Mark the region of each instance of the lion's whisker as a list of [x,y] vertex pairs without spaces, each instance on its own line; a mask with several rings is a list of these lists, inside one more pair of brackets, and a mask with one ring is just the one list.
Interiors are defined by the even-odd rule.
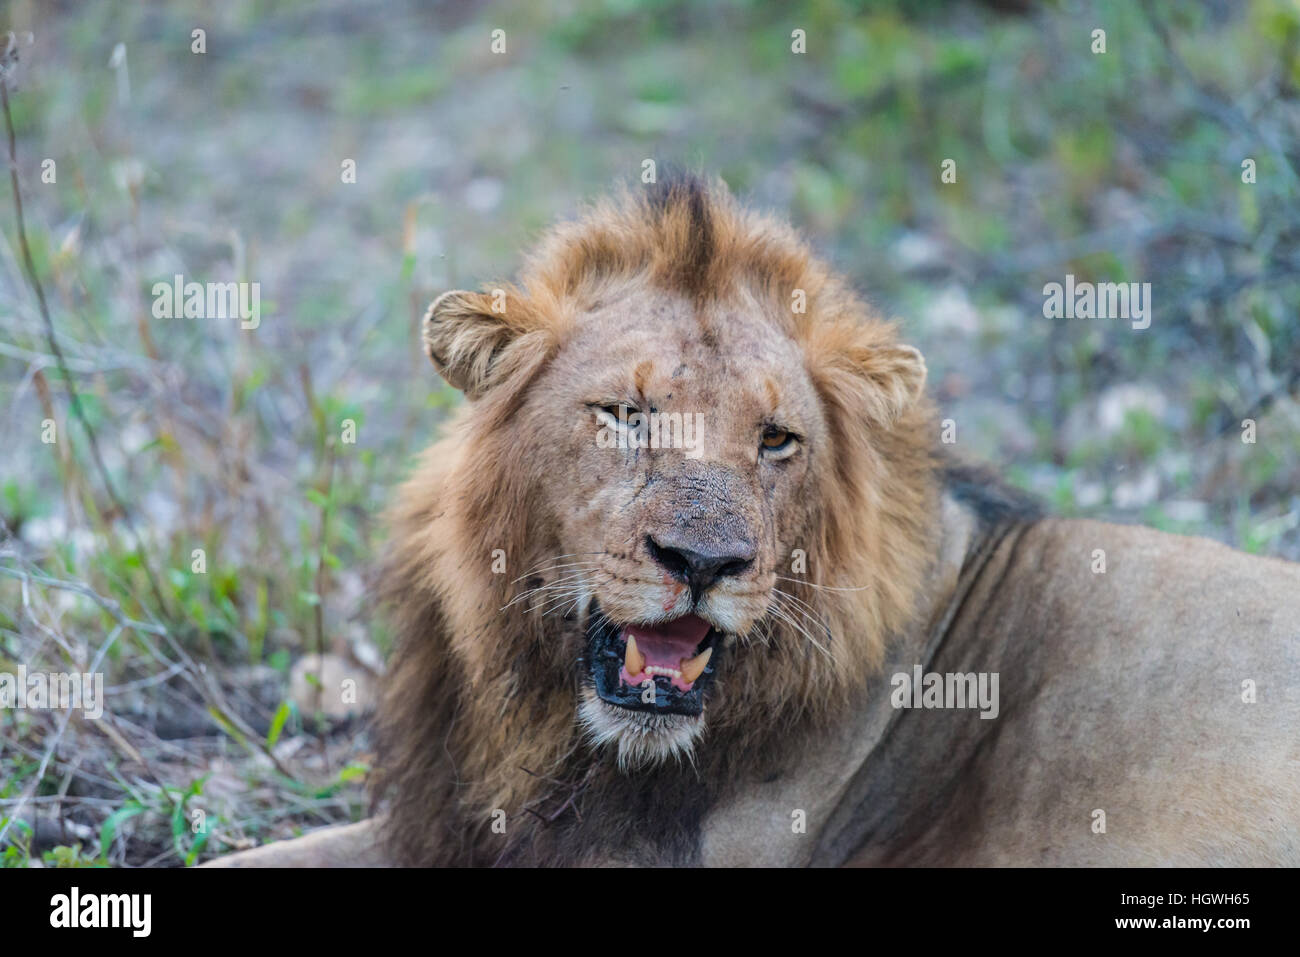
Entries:
[[[595,560],[572,562],[561,564],[556,564],[560,559],[573,556],[557,556],[552,564],[548,565],[544,563],[535,566],[509,583],[514,584],[528,577],[546,572],[569,567],[587,567],[599,565],[599,561]],[[573,553],[576,554],[601,554],[599,553]]]
[[774,576],[778,580],[787,581],[808,586],[812,588],[829,591],[834,591],[853,592],[857,591],[868,590],[871,586],[846,587],[828,586],[816,584],[803,579],[796,579],[783,576]]
[[828,661],[834,661],[828,650],[815,639],[803,626],[793,619],[785,612],[779,609],[773,609],[772,612],[774,616],[788,625],[800,633],[821,653],[826,657]]
[[539,612],[551,607],[555,602],[569,599],[580,593],[580,589],[575,586],[567,586],[557,589],[549,589],[547,594],[534,603],[530,604],[528,608],[528,612]]
[[[545,603],[541,610],[541,617],[545,618],[563,605],[581,597],[582,592],[578,589],[571,589],[557,596],[551,596],[547,598]],[[536,607],[531,610],[538,611]]]
[[807,601],[789,592],[779,588],[773,588],[774,592],[783,596],[787,599],[796,603],[798,607],[804,610],[825,627],[824,622],[824,615],[821,609],[817,608]]
[[541,616],[544,618],[558,610],[562,618],[567,618],[569,614],[577,608],[583,596],[581,592],[577,592],[571,596],[573,599],[561,608],[546,612]]
[[796,615],[812,630],[824,635],[829,642],[831,634],[824,612],[798,597],[777,588],[773,590],[784,603],[783,608],[792,615]]
[[[806,616],[796,608],[781,605],[781,599],[793,597],[774,589],[775,604],[769,605],[769,610],[803,634],[807,639],[833,663],[834,660],[829,651],[792,615],[793,611]],[[811,619],[807,619],[811,625]]]
[[584,573],[579,572],[522,592],[501,608],[500,612],[506,610],[515,604],[524,599],[542,592],[554,591],[558,589],[571,587],[572,583],[581,581],[585,577]]

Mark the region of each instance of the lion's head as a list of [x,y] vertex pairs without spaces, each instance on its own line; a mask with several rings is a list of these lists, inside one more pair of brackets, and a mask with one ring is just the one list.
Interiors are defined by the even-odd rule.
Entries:
[[482,825],[495,808],[514,814],[562,786],[598,776],[656,774],[665,759],[689,757],[697,775],[837,707],[878,661],[888,634],[908,620],[931,545],[931,464],[924,362],[820,264],[788,228],[739,207],[722,186],[684,177],[596,206],[582,220],[555,228],[530,260],[518,284],[439,296],[425,317],[424,346],[436,369],[467,398],[448,438],[432,448],[399,498],[387,580],[402,636],[382,717],[395,818],[407,844],[434,802],[451,801]]

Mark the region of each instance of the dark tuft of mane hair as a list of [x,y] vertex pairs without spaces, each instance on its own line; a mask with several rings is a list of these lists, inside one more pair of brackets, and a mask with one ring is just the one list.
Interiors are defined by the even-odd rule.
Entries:
[[714,203],[707,180],[697,174],[672,166],[665,168],[663,176],[646,187],[645,203],[654,221],[659,225],[670,219],[683,219],[687,227],[684,242],[675,250],[674,277],[688,293],[698,297],[706,295],[716,248],[712,211]]
[[943,485],[957,501],[970,508],[985,527],[993,527],[1008,523],[1030,523],[1044,517],[1045,511],[1041,503],[1036,497],[1009,484],[990,469],[965,463],[943,456],[940,460],[940,476]]

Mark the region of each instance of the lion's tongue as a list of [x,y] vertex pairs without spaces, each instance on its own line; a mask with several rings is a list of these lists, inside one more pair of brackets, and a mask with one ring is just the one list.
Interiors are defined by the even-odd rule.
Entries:
[[[621,676],[628,684],[638,684],[645,680],[647,671],[655,667],[679,672],[683,659],[693,658],[696,649],[704,640],[710,629],[709,623],[694,615],[687,615],[669,622],[653,625],[629,625],[624,630],[623,637],[625,641],[630,637],[635,641],[636,649],[644,660],[644,667],[635,675],[629,675],[624,667]],[[684,682],[678,677],[673,677],[671,682],[682,690],[688,690],[694,682]]]

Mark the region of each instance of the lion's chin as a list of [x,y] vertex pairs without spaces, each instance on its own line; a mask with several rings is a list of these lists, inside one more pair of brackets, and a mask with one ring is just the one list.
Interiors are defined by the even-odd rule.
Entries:
[[626,770],[656,766],[670,759],[689,761],[693,755],[694,745],[704,726],[704,715],[657,714],[631,710],[602,700],[592,687],[584,687],[582,693],[579,716],[592,743],[597,747],[615,750],[619,767]]

